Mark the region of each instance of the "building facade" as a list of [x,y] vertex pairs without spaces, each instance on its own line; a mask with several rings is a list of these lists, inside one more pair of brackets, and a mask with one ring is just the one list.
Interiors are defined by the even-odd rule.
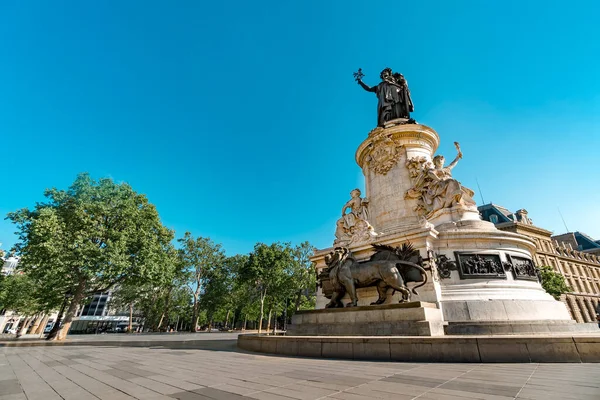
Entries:
[[553,236],[551,231],[535,226],[525,210],[521,209],[513,213],[501,206],[493,204],[486,204],[478,208],[483,219],[494,223],[498,229],[522,234],[529,237],[535,241],[537,250],[534,259],[537,266],[550,266],[557,272],[563,275],[567,284],[573,290],[560,298],[566,304],[573,318],[578,322],[597,322],[596,312],[600,307],[600,249],[600,244],[581,232],[572,232],[565,234]]
[[[31,334],[40,335],[50,330],[57,318],[57,313],[55,312],[48,314],[40,313],[33,316],[21,315],[17,312],[13,310],[4,309],[0,303],[0,334],[11,333],[19,333],[20,335]],[[1,274],[6,276],[23,273],[18,270],[18,266],[21,258],[10,253],[6,257],[2,256],[1,259],[2,266],[0,270]]]
[[117,310],[111,309],[110,304],[112,294],[111,290],[106,292],[95,293],[90,300],[80,307],[73,321],[69,331],[70,334],[87,334],[109,332],[116,332],[123,331],[129,326],[129,314],[126,312],[120,312]]
[[[111,309],[109,305],[112,292],[96,293],[78,309],[70,328],[69,333],[95,333],[124,331],[129,325],[129,312]],[[12,310],[3,309],[0,303],[0,334],[5,333],[35,334],[47,333],[52,327],[57,318],[57,312],[46,314],[41,313],[33,316],[22,315]],[[0,273],[6,276],[23,272],[18,272],[19,257],[9,254],[3,255],[0,259],[1,266]],[[134,319],[133,326],[138,327],[140,322]]]

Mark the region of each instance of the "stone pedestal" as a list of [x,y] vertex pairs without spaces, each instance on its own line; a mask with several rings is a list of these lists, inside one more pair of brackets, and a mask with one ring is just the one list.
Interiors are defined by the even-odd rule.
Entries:
[[370,132],[368,138],[359,146],[355,156],[357,162],[362,169],[365,177],[366,196],[369,200],[370,222],[378,233],[387,233],[399,230],[405,230],[420,226],[423,218],[414,210],[417,205],[416,201],[403,199],[405,194],[413,185],[409,172],[405,165],[407,160],[414,157],[423,157],[431,163],[431,155],[438,149],[440,138],[434,130],[424,125],[411,124],[409,125],[399,125],[384,129],[379,127]]
[[[432,168],[430,164],[440,141],[436,132],[427,126],[415,124],[405,124],[383,128],[379,127],[370,132],[366,140],[358,148],[355,159],[365,175],[369,221],[378,236],[362,242],[352,242],[348,247],[357,261],[366,261],[374,252],[373,243],[395,246],[408,242],[418,249],[428,271],[428,281],[411,300],[434,304],[446,325],[462,326],[491,325],[520,325],[524,331],[535,332],[540,326],[549,324],[557,329],[570,325],[571,318],[564,304],[555,300],[542,289],[531,258],[536,246],[532,240],[523,235],[497,230],[493,224],[481,220],[473,201],[467,201],[443,208],[423,210],[423,197],[415,199],[414,192],[419,180]],[[307,325],[305,334],[345,334],[339,326],[317,327],[325,321],[312,314],[300,314],[297,321]],[[365,306],[365,316],[369,313],[377,314],[377,308],[367,306],[378,298],[375,288],[358,289],[359,306]],[[333,248],[316,251],[313,258],[318,272],[326,267],[324,258]],[[319,289],[316,308],[322,310],[329,301]],[[350,314],[338,314],[329,310],[322,318],[350,318]],[[397,304],[401,297],[397,294],[388,297],[386,304]],[[346,324],[346,332],[360,332],[362,328],[352,328],[350,320]],[[456,334],[467,334],[471,328],[453,328]],[[428,319],[429,313],[424,320],[437,323],[439,319]],[[421,178],[415,170],[415,165],[421,168]],[[398,332],[409,332],[408,327]],[[431,335],[439,331],[432,328]],[[450,177],[455,185],[457,181]]]
[[292,325],[288,326],[287,334],[298,336],[439,336],[444,334],[442,316],[440,310],[433,303],[411,302],[410,303],[370,306],[363,306],[347,308],[337,308],[298,312],[292,318]]

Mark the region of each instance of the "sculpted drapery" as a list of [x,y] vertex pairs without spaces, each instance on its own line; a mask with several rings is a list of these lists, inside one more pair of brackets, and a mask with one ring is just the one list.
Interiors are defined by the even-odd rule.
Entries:
[[382,82],[375,86],[371,87],[362,82],[361,76],[358,74],[356,79],[359,85],[367,91],[375,93],[378,99],[378,126],[384,126],[385,123],[399,118],[410,119],[410,112],[414,111],[414,107],[410,96],[410,92],[406,81],[402,74],[397,73],[393,73],[391,69],[387,68],[382,71],[380,75]]

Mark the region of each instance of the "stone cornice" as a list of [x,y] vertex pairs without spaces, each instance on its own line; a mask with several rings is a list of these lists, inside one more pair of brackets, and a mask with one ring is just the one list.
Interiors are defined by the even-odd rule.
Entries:
[[597,268],[600,267],[600,261],[589,260],[581,258],[574,257],[567,255],[561,254],[557,252],[555,253],[551,253],[546,251],[542,251],[538,250],[536,253],[539,255],[543,255],[547,257],[554,257],[562,261],[566,261],[579,264],[584,264],[584,265]]
[[552,234],[552,232],[542,228],[533,225],[525,224],[524,223],[511,221],[512,222],[505,222],[496,224],[496,227],[501,230],[508,228],[516,227],[517,229],[545,236],[548,236],[549,241]]
[[377,127],[370,132],[368,138],[359,145],[355,155],[355,159],[359,166],[363,167],[365,160],[372,150],[373,144],[385,137],[390,137],[399,146],[410,147],[415,146],[427,148],[431,150],[431,154],[435,153],[440,143],[440,139],[437,133],[431,128],[427,126],[418,124],[403,124],[385,128]]

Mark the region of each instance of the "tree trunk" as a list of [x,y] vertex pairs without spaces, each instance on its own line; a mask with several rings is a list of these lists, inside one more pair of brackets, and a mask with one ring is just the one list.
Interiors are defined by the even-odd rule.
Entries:
[[165,307],[161,315],[157,329],[158,330],[161,328],[163,320],[168,313],[170,304],[170,295],[173,287],[171,285],[168,290],[166,296],[165,303]]
[[47,314],[45,314],[43,319],[42,321],[34,333],[35,334],[43,334],[49,319],[49,315]]
[[244,322],[242,327],[242,331],[245,331],[247,327],[247,313],[244,317]]
[[19,331],[17,333],[17,337],[19,337],[25,334],[26,334],[27,331],[33,317],[26,317],[26,318],[23,325]]
[[278,308],[274,307],[273,318],[273,335],[276,335],[277,323],[277,309]]
[[199,316],[199,300],[198,302],[199,294],[199,286],[197,290],[194,294],[193,311],[193,313],[190,331],[192,332],[196,332],[197,325]]
[[262,331],[262,326],[264,315],[264,304],[266,296],[266,290],[261,294],[260,303],[261,301],[260,314],[258,329],[258,330],[259,335]]
[[44,317],[44,315],[45,314],[41,313],[39,314],[38,314],[29,332],[27,333],[34,334],[37,330]]
[[52,327],[46,338],[46,340],[51,340],[55,338],[58,332],[67,303],[68,299],[67,300],[66,296],[61,307],[57,315],[57,318]]
[[269,309],[268,319],[267,324],[267,330],[266,328],[267,333],[267,335],[270,330],[271,326],[271,321],[272,309],[273,311],[272,305]]
[[130,303],[129,306],[129,317],[128,332],[131,333],[132,333],[132,328],[133,310],[133,303]]
[[230,314],[230,310],[228,310],[226,315],[225,326],[226,327],[228,327],[229,318]]
[[66,313],[63,325],[59,330],[57,336],[56,334],[55,340],[64,340],[66,337],[70,328],[73,319],[81,302],[84,298],[85,294],[85,290],[86,280],[82,279],[79,282],[69,306],[69,307]]
[[302,289],[299,289],[297,295],[295,305],[295,311],[299,311],[300,303],[301,303],[302,293]]

